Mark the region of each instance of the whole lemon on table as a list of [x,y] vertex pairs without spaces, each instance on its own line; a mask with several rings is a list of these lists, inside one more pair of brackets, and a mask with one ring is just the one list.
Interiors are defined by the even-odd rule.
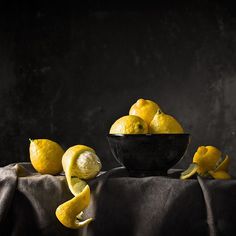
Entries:
[[146,122],[141,118],[137,116],[133,115],[127,115],[120,118],[114,122],[110,129],[110,134],[147,134],[148,132],[148,126]]
[[184,131],[181,125],[180,124],[173,116],[166,114],[160,110],[158,110],[150,124],[150,133],[156,134],[161,133],[184,133]]
[[31,140],[30,138],[30,145],[29,149],[30,157],[31,162],[36,171],[37,171],[42,174],[50,174],[54,175],[60,173],[62,170],[62,157],[64,153],[64,151],[61,146],[57,143],[51,140],[47,139],[39,139]]
[[131,106],[129,113],[129,115],[135,115],[140,117],[149,124],[151,124],[150,123],[154,117],[156,113],[160,108],[158,104],[150,100],[146,100],[141,98],[139,99],[138,99],[136,103]]

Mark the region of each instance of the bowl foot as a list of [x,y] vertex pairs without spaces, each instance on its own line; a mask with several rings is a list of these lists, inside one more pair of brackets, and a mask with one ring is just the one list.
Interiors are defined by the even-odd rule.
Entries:
[[167,171],[151,171],[135,170],[136,171],[132,170],[127,170],[130,177],[141,177],[156,176],[167,176]]

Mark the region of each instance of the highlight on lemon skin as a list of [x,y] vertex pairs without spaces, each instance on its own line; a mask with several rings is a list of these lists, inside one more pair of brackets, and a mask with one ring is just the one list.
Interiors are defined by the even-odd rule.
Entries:
[[160,109],[159,105],[156,103],[150,100],[146,100],[141,98],[137,100],[137,102],[132,105],[129,111],[129,115],[135,115],[140,117],[141,118],[149,125],[152,120],[154,117],[158,109]]
[[180,178],[183,179],[187,179],[191,177],[196,174],[197,174],[203,177],[210,177],[215,179],[219,179],[226,180],[231,178],[230,173],[229,175],[228,170],[230,159],[227,154],[224,158],[222,153],[220,150],[213,146],[200,146],[195,153],[193,157],[193,162],[188,168],[188,169],[182,172]]
[[120,118],[113,123],[110,129],[110,134],[147,134],[148,132],[148,126],[146,122],[141,118],[137,116],[133,115],[127,115]]
[[86,185],[82,191],[82,192],[70,200],[62,204],[56,209],[56,213],[55,213],[59,221],[66,227],[73,229],[77,229],[85,226],[89,224],[93,219],[91,218],[81,221],[79,216],[80,216],[84,209],[88,207],[90,200],[90,189],[88,185]]

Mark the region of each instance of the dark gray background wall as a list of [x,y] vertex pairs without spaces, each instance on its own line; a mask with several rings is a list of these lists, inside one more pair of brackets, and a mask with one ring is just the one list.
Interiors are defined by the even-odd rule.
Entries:
[[139,98],[151,99],[157,102],[165,112],[174,115],[182,124],[186,132],[191,133],[191,142],[186,156],[178,166],[185,167],[190,163],[193,154],[199,145],[214,145],[230,155],[232,159],[231,171],[236,168],[236,18],[233,6],[222,2],[202,0],[180,5],[167,4],[126,6],[113,2],[113,6],[101,1],[93,2],[83,6],[63,5],[52,6],[44,5],[39,1],[33,5],[15,4],[0,14],[0,155],[0,165],[21,161],[29,161],[29,138],[47,138],[57,141],[65,148],[80,143],[93,147],[102,160],[104,169],[108,169],[117,165],[110,152],[106,137],[112,123],[119,117],[127,114],[130,106]]

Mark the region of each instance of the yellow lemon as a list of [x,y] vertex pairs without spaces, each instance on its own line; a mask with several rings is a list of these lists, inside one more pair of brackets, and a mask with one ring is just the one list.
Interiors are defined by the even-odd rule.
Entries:
[[148,133],[148,126],[146,122],[141,118],[137,116],[133,115],[128,115],[120,118],[114,122],[110,129],[110,134],[144,134]]
[[29,149],[30,157],[31,162],[36,171],[37,171],[42,174],[50,174],[54,175],[60,173],[62,170],[62,157],[64,153],[64,151],[61,146],[57,143],[51,140],[47,139],[37,139],[33,140],[30,140],[30,145]]
[[80,179],[90,179],[96,176],[100,171],[102,166],[100,160],[95,153],[93,149],[87,146],[83,145],[76,145],[67,149],[63,156],[62,161],[63,169],[65,173],[67,182],[70,190],[75,197],[68,201],[60,205],[56,210],[56,215],[59,221],[65,226],[69,228],[76,229],[84,226],[88,224],[93,220],[91,218],[84,220],[82,218],[83,210],[89,205],[90,197],[90,189],[86,182]]
[[161,133],[183,133],[184,131],[182,127],[178,121],[172,116],[164,113],[160,110],[158,110],[158,111],[151,122],[149,127],[150,131],[150,133],[156,134]]
[[196,173],[197,173],[203,177],[210,177],[210,176],[216,179],[230,179],[231,177],[228,172],[229,162],[229,158],[227,154],[223,160],[222,155],[222,154],[220,150],[213,146],[200,146],[195,153],[193,159],[193,163],[191,164],[190,165],[188,169],[182,172],[180,177],[181,179],[185,179],[189,178],[195,174]]
[[69,187],[73,194],[75,188],[70,186],[70,185],[74,186],[76,183],[76,178],[83,179],[90,179],[95,177],[100,171],[102,166],[99,158],[95,153],[95,151],[91,148],[87,146],[83,145],[75,145],[66,150],[62,158],[62,163],[67,179]]
[[198,173],[202,175],[206,174],[207,172],[211,170],[215,170],[215,169],[220,161],[221,161],[221,156],[222,154],[220,150],[213,146],[200,146],[197,150],[197,151],[194,155],[193,159],[193,163],[194,163],[198,164],[199,168],[198,169]]
[[64,203],[57,207],[56,211],[56,215],[59,221],[65,226],[69,228],[76,229],[77,229],[86,225],[92,221],[92,218],[87,219],[83,221],[80,221],[79,218],[81,218],[81,213],[84,209],[88,207],[90,200],[90,189],[88,185],[86,185],[80,193],[70,200]]
[[142,99],[138,99],[136,103],[131,106],[129,113],[129,115],[135,115],[140,117],[149,125],[151,121],[155,115],[158,109],[160,109],[159,105],[154,102],[150,100],[146,100],[141,98]]

